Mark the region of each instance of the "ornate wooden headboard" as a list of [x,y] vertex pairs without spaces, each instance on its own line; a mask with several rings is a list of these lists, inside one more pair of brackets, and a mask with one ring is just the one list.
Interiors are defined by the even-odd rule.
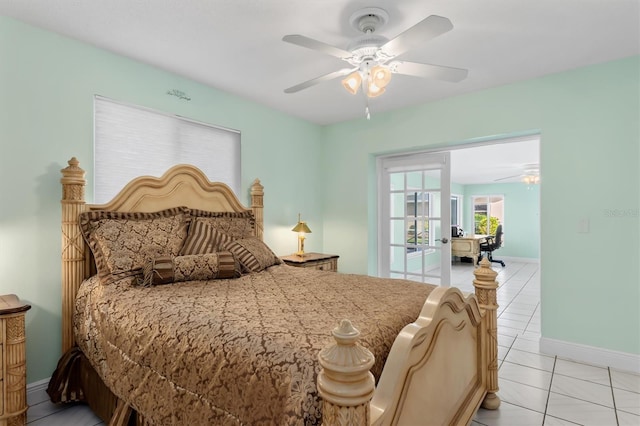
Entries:
[[85,171],[79,167],[79,161],[74,157],[68,161],[68,167],[62,169],[62,218],[62,349],[64,353],[74,345],[73,328],[73,312],[76,294],[81,283],[96,270],[91,253],[81,234],[78,221],[79,214],[85,211],[102,210],[129,212],[151,212],[179,206],[211,211],[239,212],[252,211],[255,218],[255,235],[262,240],[264,227],[263,210],[263,187],[257,178],[251,186],[251,208],[245,207],[227,185],[219,182],[210,182],[201,170],[191,165],[180,165],[172,167],[162,177],[142,176],[131,181],[107,204],[85,204]]

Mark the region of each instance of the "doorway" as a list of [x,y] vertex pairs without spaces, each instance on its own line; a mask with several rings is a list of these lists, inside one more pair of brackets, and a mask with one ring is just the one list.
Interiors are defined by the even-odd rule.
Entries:
[[[462,229],[465,235],[473,235],[480,222],[473,199],[503,200],[499,211],[497,206],[493,210],[500,213],[499,221],[503,224],[505,243],[500,250],[501,260],[505,258],[518,262],[538,263],[540,250],[539,184],[540,180],[539,155],[540,134],[525,137],[490,140],[477,143],[449,147],[447,152],[450,156],[450,194],[449,213],[456,222],[450,224]],[[434,151],[409,154],[379,159],[378,176],[379,180],[378,275],[413,279],[436,284],[451,283],[429,279],[435,274],[429,251],[435,244],[435,238],[428,231],[436,206],[429,198],[428,186],[423,186],[418,189],[416,185],[400,183],[400,175],[404,183],[416,165],[415,160],[421,156],[438,153]],[[392,157],[395,162],[389,170],[398,174],[395,187],[383,182],[384,168],[380,166],[381,162]],[[450,238],[449,227],[441,221],[438,230],[440,239],[446,233]],[[492,214],[485,217],[487,232],[492,228]],[[394,228],[391,217],[396,219]],[[440,197],[444,197],[444,192],[439,192]]]

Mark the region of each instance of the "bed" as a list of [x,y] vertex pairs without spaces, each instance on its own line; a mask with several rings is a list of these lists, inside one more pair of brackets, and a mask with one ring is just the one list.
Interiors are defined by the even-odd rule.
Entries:
[[251,187],[249,208],[224,184],[210,182],[197,167],[186,165],[175,166],[159,178],[146,176],[132,180],[109,204],[89,205],[84,200],[85,177],[74,157],[62,171],[62,300],[63,354],[47,388],[53,403],[85,402],[109,425],[247,424],[252,425],[417,425],[469,424],[479,406],[494,410],[499,407],[497,372],[496,274],[484,260],[475,271],[475,294],[464,294],[456,288],[437,287],[414,282],[297,268],[283,264],[263,241],[263,187],[257,179]]

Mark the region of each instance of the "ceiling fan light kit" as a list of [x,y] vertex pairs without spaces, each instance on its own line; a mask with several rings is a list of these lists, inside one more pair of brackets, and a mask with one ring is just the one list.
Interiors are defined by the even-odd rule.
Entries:
[[345,89],[350,93],[354,95],[358,92],[358,89],[362,82],[362,79],[359,71],[354,71],[353,73],[349,74],[346,78],[341,81]]
[[493,181],[498,182],[507,180],[511,180],[518,177],[520,181],[528,185],[536,185],[540,183],[540,169],[538,164],[526,164],[521,167],[523,167],[523,173],[519,175],[508,176],[496,179]]
[[[322,52],[338,58],[350,64],[353,68],[336,71],[285,89],[285,93],[294,93],[324,81],[346,76],[342,81],[343,87],[350,93],[355,95],[358,91],[359,86],[363,86],[363,94],[368,98],[377,97],[384,93],[393,73],[428,78],[434,78],[446,81],[456,82],[465,78],[469,72],[465,69],[403,61],[392,61],[398,56],[415,47],[452,29],[453,25],[447,18],[434,15],[427,17],[391,40],[374,33],[388,22],[389,16],[385,10],[378,8],[364,8],[353,13],[349,20],[352,27],[364,34],[349,44],[346,50],[297,34],[284,36],[283,41]],[[368,116],[368,104],[366,110]]]

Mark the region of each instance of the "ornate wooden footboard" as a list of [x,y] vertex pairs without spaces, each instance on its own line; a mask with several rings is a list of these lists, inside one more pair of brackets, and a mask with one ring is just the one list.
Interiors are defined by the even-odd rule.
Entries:
[[497,379],[496,272],[490,268],[490,264],[485,258],[474,272],[477,298],[472,295],[465,296],[456,288],[439,287],[430,294],[417,321],[406,326],[397,337],[386,361],[378,386],[374,389],[373,377],[368,371],[373,362],[373,355],[357,343],[359,332],[345,319],[333,332],[336,343],[323,350],[318,357],[323,369],[318,379],[318,390],[324,400],[323,415],[325,425],[464,425],[470,423],[480,405],[489,409],[496,409],[499,405]]
[[[403,329],[392,346],[377,387],[369,370],[373,364],[373,354],[357,343],[359,333],[347,319],[332,332],[336,342],[319,353],[319,362],[323,369],[318,378],[317,389],[323,400],[323,425],[457,425],[469,423],[480,405],[493,410],[499,406],[497,378],[497,358],[496,273],[485,258],[474,272],[475,295],[465,295],[455,288],[438,287],[428,297],[417,320]],[[80,284],[95,272],[92,256],[79,231],[78,214],[88,210],[108,210],[146,212],[182,205],[198,209],[235,212],[252,211],[256,220],[255,236],[263,238],[263,188],[257,179],[251,187],[251,208],[245,208],[229,188],[221,184],[209,182],[199,170],[189,166],[176,167],[160,178],[142,177],[133,181],[110,203],[103,205],[87,205],[84,199],[84,172],[74,157],[63,171],[62,228],[63,347],[65,353],[47,391],[55,402],[84,400],[110,425],[128,425],[133,410],[128,405],[114,396],[91,367],[80,350],[74,347],[73,322],[74,301]],[[137,415],[137,425],[147,424]]]

